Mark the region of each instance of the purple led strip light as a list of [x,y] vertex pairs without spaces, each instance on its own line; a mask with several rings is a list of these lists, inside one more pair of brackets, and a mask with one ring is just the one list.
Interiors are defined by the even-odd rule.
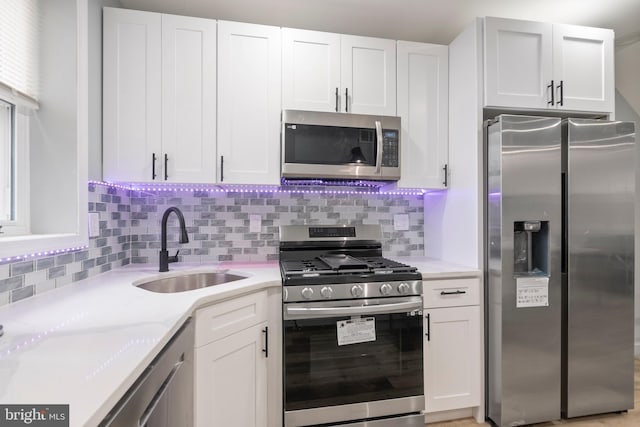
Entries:
[[56,255],[73,252],[88,248],[88,246],[82,246],[62,249],[38,252],[29,254],[10,257],[4,258],[0,258],[0,264],[15,261],[26,260],[30,258],[36,258],[45,256]]
[[[369,192],[349,190],[310,189],[298,188],[285,188],[277,186],[246,185],[228,186],[221,187],[221,186],[202,184],[146,184],[138,183],[116,184],[108,182],[98,181],[89,181],[89,184],[100,185],[117,188],[125,190],[140,191],[183,191],[187,192],[202,191],[217,193],[230,193],[237,192],[241,193],[256,192],[281,193],[331,194],[347,194],[351,195],[362,194],[370,194],[420,196],[425,194],[427,190],[419,189],[389,190],[384,190],[372,191],[376,188],[370,186],[368,182],[360,181],[339,183],[343,186],[373,188]],[[327,185],[326,181],[315,181],[307,185]],[[335,181],[330,184],[336,185]]]

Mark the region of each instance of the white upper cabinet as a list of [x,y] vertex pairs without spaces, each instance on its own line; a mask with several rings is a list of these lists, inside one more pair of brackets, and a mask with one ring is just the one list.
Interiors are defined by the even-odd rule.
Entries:
[[104,179],[112,181],[159,182],[215,182],[216,118],[216,22],[211,20],[104,7],[103,66],[103,153]]
[[283,94],[283,104],[285,109],[293,109],[319,111],[339,111],[340,69],[340,35],[331,33],[283,28],[282,32]]
[[411,188],[446,188],[446,167],[448,160],[448,46],[401,41],[397,41],[397,113],[401,118],[401,157],[402,177],[398,183],[398,187]]
[[572,110],[581,111],[612,112],[614,108],[613,61],[613,31],[604,29],[534,22],[489,17],[484,20],[485,107],[493,107]]
[[152,181],[154,176],[160,177],[159,167],[161,154],[161,14],[113,8],[104,8],[103,20],[103,155],[104,179],[108,181]]
[[341,82],[345,97],[344,111],[361,114],[368,114],[392,116],[396,115],[396,44],[395,40],[342,35],[341,40]]
[[283,109],[293,109],[396,116],[396,48],[394,40],[354,36],[284,28],[282,32],[283,38]]
[[497,106],[531,108],[547,108],[548,91],[547,87],[552,79],[552,24],[496,18],[485,18],[485,106]]
[[[559,107],[570,110],[613,112],[615,108],[614,63],[614,34],[613,30],[577,26],[555,24],[553,31],[554,46],[553,57],[553,73],[556,84],[555,103],[561,102]],[[559,83],[562,90],[557,90]]]
[[181,182],[215,182],[216,170],[216,22],[212,20],[170,15],[162,15],[162,146],[166,160],[165,164],[167,180]]
[[279,184],[280,172],[281,63],[281,35],[278,27],[222,21],[218,21],[218,140],[219,182],[235,184]]

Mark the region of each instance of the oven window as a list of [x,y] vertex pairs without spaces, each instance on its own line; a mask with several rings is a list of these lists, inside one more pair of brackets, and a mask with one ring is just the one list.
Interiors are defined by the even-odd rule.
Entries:
[[423,357],[422,316],[405,313],[396,313],[362,317],[375,317],[376,341],[337,346],[337,321],[351,319],[347,317],[301,320],[285,320],[284,325],[285,404],[286,411],[423,395]]
[[285,129],[285,163],[336,165],[357,164],[365,166],[376,166],[376,129],[337,127],[293,124],[286,124]]

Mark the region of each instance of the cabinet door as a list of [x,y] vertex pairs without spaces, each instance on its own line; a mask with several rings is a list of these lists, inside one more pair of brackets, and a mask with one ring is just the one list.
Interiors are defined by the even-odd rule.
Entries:
[[486,17],[484,22],[485,26],[484,52],[485,56],[485,106],[492,107],[523,108],[547,108],[551,99],[552,61],[552,24],[535,22]]
[[[556,104],[558,108],[570,110],[607,112],[613,112],[615,103],[614,74],[614,34],[612,30],[568,25],[557,25],[553,25],[553,74],[556,86],[556,99],[561,104]],[[562,90],[558,88],[562,83]]]
[[480,405],[481,344],[480,313],[478,305],[467,307],[451,307],[425,310],[425,328],[424,363],[426,412],[434,412],[472,407]]
[[341,112],[395,116],[396,112],[396,44],[394,40],[342,35],[341,40],[341,81],[344,103],[341,107]]
[[161,180],[177,182],[215,182],[216,172],[216,25],[214,20],[171,15],[162,15],[162,139],[163,157],[161,162],[163,168]]
[[104,179],[108,181],[153,181],[154,163],[151,159],[156,156],[155,171],[159,180],[160,174],[158,168],[161,155],[161,14],[121,9],[103,8],[103,151]]
[[281,93],[281,54],[280,29],[276,27],[223,21],[218,21],[218,159],[220,163],[218,176],[219,182],[235,184],[279,184]]
[[397,86],[398,114],[401,118],[401,158],[402,178],[398,183],[398,187],[413,188],[445,188],[444,168],[448,160],[448,46],[399,41],[397,41]]
[[267,359],[262,351],[265,344],[265,335],[263,331],[268,324],[265,322],[195,350],[196,373],[195,384],[196,389],[195,410],[196,427],[228,427],[232,426],[253,427],[267,427]]
[[312,31],[282,28],[282,61],[283,109],[291,109],[334,112],[340,110],[340,100],[343,95],[340,91],[340,35],[336,34]]

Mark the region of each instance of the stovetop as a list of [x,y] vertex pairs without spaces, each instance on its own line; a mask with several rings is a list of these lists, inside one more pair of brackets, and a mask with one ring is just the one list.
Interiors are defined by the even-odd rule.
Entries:
[[[340,285],[364,286],[368,283],[375,284],[376,289],[386,283],[385,291],[390,286],[395,289],[400,283],[421,281],[421,273],[414,267],[383,257],[381,240],[383,235],[380,226],[368,225],[338,226],[280,226],[280,266],[283,285],[289,288],[291,292],[295,292],[294,287],[299,286],[301,290],[314,287],[331,285],[335,292]],[[383,293],[384,296],[392,296],[394,293]]]
[[[324,283],[332,282],[336,283],[345,282],[402,280],[415,279],[413,273],[418,272],[417,268],[379,256],[356,257],[348,254],[325,254],[314,258],[295,260],[280,260],[280,267],[285,284],[298,284],[306,282],[317,282],[321,278]],[[399,278],[398,274],[402,274],[406,279]],[[409,277],[402,273],[408,273],[412,276]]]

